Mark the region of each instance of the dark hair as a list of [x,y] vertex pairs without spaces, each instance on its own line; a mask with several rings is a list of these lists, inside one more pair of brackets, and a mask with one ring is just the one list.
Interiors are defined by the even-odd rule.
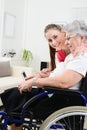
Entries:
[[53,29],[57,29],[55,30],[61,31],[61,29],[62,29],[60,25],[54,24],[49,24],[45,27],[44,32],[46,34],[48,30]]
[[50,64],[51,70],[54,70],[55,66],[56,68],[55,59],[55,54],[56,52],[54,48],[53,48],[49,45],[50,58]]
[[[50,62],[51,70],[54,70],[55,66],[56,68],[55,60],[55,56],[56,50],[49,45],[50,58]],[[60,25],[54,24],[49,24],[45,27],[44,32],[44,36],[46,34],[48,30],[53,29],[60,31],[62,30],[60,29],[62,29]]]

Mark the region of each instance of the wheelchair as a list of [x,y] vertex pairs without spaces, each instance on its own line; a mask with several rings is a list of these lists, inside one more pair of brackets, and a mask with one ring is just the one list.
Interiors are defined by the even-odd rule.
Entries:
[[84,127],[86,125],[84,125],[87,114],[87,110],[86,105],[87,102],[86,97],[86,92],[87,85],[86,87],[87,81],[87,77],[85,77],[82,82],[81,87],[81,91],[77,91],[68,89],[61,89],[53,87],[49,87],[49,86],[43,88],[43,92],[42,92],[37,95],[33,97],[24,104],[22,108],[21,113],[10,113],[10,114],[3,112],[5,111],[0,111],[1,118],[0,121],[0,130],[8,130],[8,123],[10,118],[12,122],[18,124],[23,124],[22,130],[85,130]]

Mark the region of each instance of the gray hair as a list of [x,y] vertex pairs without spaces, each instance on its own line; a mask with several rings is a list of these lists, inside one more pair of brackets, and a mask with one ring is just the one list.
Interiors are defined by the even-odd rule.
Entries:
[[69,32],[75,35],[80,35],[85,36],[85,40],[87,41],[87,26],[85,22],[84,21],[80,21],[77,20],[73,21],[73,22],[68,24],[64,26],[64,30]]

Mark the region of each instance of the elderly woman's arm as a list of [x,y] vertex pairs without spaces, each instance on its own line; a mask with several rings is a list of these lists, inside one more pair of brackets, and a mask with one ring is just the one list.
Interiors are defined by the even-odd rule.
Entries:
[[57,76],[45,78],[37,78],[29,80],[26,81],[19,85],[19,89],[21,93],[26,89],[30,91],[31,90],[33,85],[40,87],[50,86],[51,87],[52,86],[60,88],[69,88],[77,83],[81,80],[83,76],[79,73],[71,70],[66,70],[59,76]]
[[47,86],[52,86],[60,88],[68,88],[74,85],[79,82],[82,78],[83,76],[80,74],[74,71],[70,70],[68,70],[64,71],[60,76],[56,76],[47,78],[40,79],[42,78],[36,79],[36,80],[34,84],[40,87]]

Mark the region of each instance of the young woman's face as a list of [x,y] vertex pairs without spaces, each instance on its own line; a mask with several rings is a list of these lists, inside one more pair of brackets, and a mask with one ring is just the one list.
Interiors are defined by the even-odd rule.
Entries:
[[60,30],[54,29],[50,29],[46,32],[45,36],[48,42],[51,47],[57,50],[63,49],[67,46],[63,43],[65,43],[65,33],[63,32],[58,31]]
[[79,35],[74,35],[70,33],[66,33],[66,39],[65,43],[70,50],[71,53],[74,53],[77,47],[81,46],[83,44],[82,41],[82,37]]

